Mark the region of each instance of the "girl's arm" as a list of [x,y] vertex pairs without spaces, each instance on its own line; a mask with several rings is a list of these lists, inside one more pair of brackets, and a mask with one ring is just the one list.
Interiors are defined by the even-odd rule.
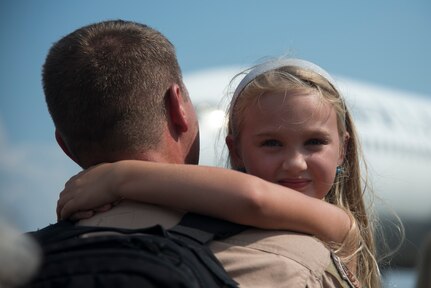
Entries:
[[130,160],[113,163],[108,163],[99,165],[84,171],[71,178],[66,184],[58,202],[57,213],[62,218],[67,218],[76,212],[88,210],[118,201],[124,198],[136,201],[160,205],[211,216],[246,225],[267,229],[281,229],[294,230],[314,235],[323,240],[327,241],[342,242],[350,228],[350,219],[343,210],[322,200],[316,199],[280,185],[271,183],[254,176],[228,169],[191,165],[169,164]]

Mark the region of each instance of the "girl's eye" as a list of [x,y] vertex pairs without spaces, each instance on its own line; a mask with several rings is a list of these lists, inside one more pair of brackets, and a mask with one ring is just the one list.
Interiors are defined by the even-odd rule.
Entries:
[[282,143],[280,141],[273,139],[270,139],[263,141],[261,145],[261,146],[268,147],[278,147],[282,146]]
[[314,138],[312,139],[307,140],[305,144],[308,145],[325,145],[329,142],[328,141],[323,139]]

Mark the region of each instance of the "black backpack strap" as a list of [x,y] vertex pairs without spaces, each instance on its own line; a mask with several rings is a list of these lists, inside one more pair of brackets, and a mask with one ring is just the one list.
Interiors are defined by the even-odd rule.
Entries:
[[125,234],[130,234],[143,233],[157,235],[161,235],[166,236],[166,231],[159,225],[153,226],[148,228],[138,229],[129,229],[109,227],[78,226],[73,221],[69,220],[63,220],[53,224],[52,224],[42,229],[32,232],[27,233],[34,238],[40,243],[47,243],[58,242],[69,239],[74,238],[87,233],[98,232],[115,232]]
[[[179,224],[168,230],[168,233],[173,237],[179,239],[188,244],[190,248],[194,251],[196,255],[217,277],[225,285],[222,287],[237,287],[237,283],[227,274],[222,265],[214,255],[206,244],[213,240],[220,240],[237,234],[247,229],[247,226],[242,225],[202,215],[192,213],[188,213],[184,215]],[[196,243],[200,243],[197,246]]]
[[237,234],[247,229],[247,226],[234,223],[223,220],[210,217],[193,213],[188,213],[184,215],[179,224],[168,230],[170,232],[191,238],[198,242],[202,244],[206,244],[213,240],[219,240],[224,239]]
[[[179,224],[168,230],[169,231],[192,239],[202,244],[205,244],[213,240],[224,239],[239,233],[248,228],[246,226],[206,216],[193,213],[186,213]],[[146,233],[166,236],[166,231],[159,225],[147,228],[139,229],[128,229],[108,227],[76,226],[74,221],[68,220],[63,220],[37,231],[27,233],[31,236],[35,238],[38,242],[43,243],[55,242],[77,237],[83,234],[95,232],[116,232],[124,234],[141,233]]]
[[[195,214],[190,213],[185,215],[179,224],[171,230],[165,230],[159,225],[148,228],[140,229],[127,229],[103,227],[75,226],[73,221],[61,221],[55,224],[50,225],[38,231],[28,233],[38,241],[47,255],[57,253],[61,253],[63,248],[71,250],[76,245],[81,251],[86,251],[85,248],[91,252],[93,244],[97,244],[99,248],[105,248],[106,245],[112,252],[114,247],[123,246],[129,247],[132,243],[141,245],[141,237],[136,238],[137,242],[135,241],[129,242],[129,238],[106,236],[86,238],[76,242],[76,238],[83,234],[94,232],[105,232],[109,231],[127,234],[150,234],[163,237],[164,241],[154,240],[157,243],[172,243],[170,247],[175,243],[175,247],[179,246],[185,248],[185,250],[177,250],[192,254],[184,254],[188,260],[187,255],[194,255],[195,259],[205,266],[205,269],[198,267],[204,267],[200,265],[194,266],[199,274],[204,284],[212,278],[218,283],[217,287],[237,287],[237,283],[228,275],[207,245],[203,245],[214,239],[222,239],[238,233],[246,229],[246,226],[234,224],[229,222]],[[132,251],[132,255],[136,255],[136,251]],[[216,287],[212,286],[205,285],[208,287]],[[99,253],[98,250],[93,253]],[[144,246],[149,247],[146,243]],[[134,244],[132,248],[136,248]]]

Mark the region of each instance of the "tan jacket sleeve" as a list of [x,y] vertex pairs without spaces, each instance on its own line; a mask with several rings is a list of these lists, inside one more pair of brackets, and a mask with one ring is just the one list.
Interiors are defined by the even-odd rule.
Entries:
[[[237,246],[227,249],[215,253],[230,275],[239,283],[241,288],[281,288],[285,287],[332,288],[350,288],[349,284],[343,280],[334,264],[331,262],[323,272],[319,271],[312,271],[297,262],[279,255],[272,254],[252,249],[246,249]],[[217,244],[212,245],[213,250],[217,251],[223,245]]]
[[226,270],[239,284],[241,288],[257,288],[307,287],[311,288],[318,287],[352,287],[343,278],[333,260],[329,251],[322,244],[311,237],[297,234],[290,234],[275,232],[260,232],[256,230],[251,230],[223,241],[215,241],[211,243],[211,248]]

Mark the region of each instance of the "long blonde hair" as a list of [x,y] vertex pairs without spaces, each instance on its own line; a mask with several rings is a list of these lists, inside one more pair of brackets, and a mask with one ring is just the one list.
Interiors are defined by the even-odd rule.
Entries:
[[[325,200],[344,209],[352,220],[352,227],[344,242],[339,245],[328,243],[331,248],[335,248],[335,252],[346,262],[355,261],[356,274],[360,282],[367,287],[380,287],[380,277],[378,265],[375,257],[374,228],[370,218],[372,214],[368,213],[364,199],[365,193],[371,192],[366,179],[362,177],[360,168],[362,155],[355,127],[351,115],[346,106],[344,100],[333,82],[332,78],[321,68],[311,63],[301,60],[296,64],[298,60],[293,61],[292,66],[288,59],[285,66],[282,60],[271,60],[275,63],[269,63],[269,68],[264,70],[260,74],[252,71],[260,69],[259,65],[244,72],[255,73],[245,83],[241,83],[237,89],[231,101],[229,109],[228,129],[227,134],[237,140],[242,128],[244,110],[253,103],[257,103],[264,93],[284,91],[288,96],[290,92],[300,89],[307,91],[317,91],[323,101],[332,105],[337,113],[337,123],[340,139],[345,139],[347,134],[348,142],[340,141],[345,157],[341,169],[342,173],[337,174],[333,186],[327,194]],[[244,167],[231,167],[238,170]],[[231,166],[235,165],[231,160]]]

